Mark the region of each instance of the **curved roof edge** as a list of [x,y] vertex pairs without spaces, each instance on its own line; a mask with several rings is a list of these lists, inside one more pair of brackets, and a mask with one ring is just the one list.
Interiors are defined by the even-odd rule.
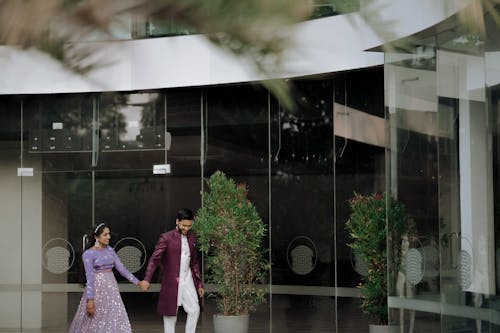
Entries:
[[[79,43],[81,47],[90,46],[97,50],[91,59],[101,64],[84,77],[65,68],[47,55],[35,50],[21,50],[4,46],[0,47],[0,94],[25,94],[139,90],[209,85],[256,81],[270,78],[256,71],[249,61],[227,53],[213,45],[202,35],[184,36],[109,42]],[[287,78],[364,68],[383,64],[383,53],[364,51],[395,39],[410,35],[440,22],[470,3],[470,0],[419,0],[372,0],[362,8],[361,12],[324,18],[303,22],[288,29],[292,42],[285,52],[281,68],[275,70],[271,78]],[[391,30],[391,37],[383,37],[382,30]]]

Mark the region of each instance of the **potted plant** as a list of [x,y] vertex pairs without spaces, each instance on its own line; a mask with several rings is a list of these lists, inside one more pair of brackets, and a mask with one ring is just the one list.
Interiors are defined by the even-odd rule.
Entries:
[[[369,316],[370,332],[376,331],[381,325],[383,330],[388,331],[388,308],[387,299],[389,286],[394,286],[400,262],[400,237],[409,232],[408,219],[404,205],[396,201],[390,196],[378,193],[367,195],[356,194],[349,202],[351,213],[346,225],[352,241],[347,245],[352,248],[357,257],[368,265],[368,272],[359,285],[362,301],[361,307],[364,313]],[[388,252],[387,243],[391,246]]]
[[[246,185],[236,183],[222,172],[217,170],[207,181],[208,189],[202,193],[202,207],[196,214],[195,230],[197,234],[200,249],[205,255],[205,261],[207,269],[207,281],[215,285],[215,290],[212,294],[216,300],[217,307],[221,314],[214,315],[214,329],[218,332],[248,332],[248,314],[265,300],[265,289],[257,287],[257,283],[262,282],[267,274],[269,266],[265,256],[263,245],[266,228],[255,207],[247,198],[248,191]],[[227,322],[237,326],[226,327]]]

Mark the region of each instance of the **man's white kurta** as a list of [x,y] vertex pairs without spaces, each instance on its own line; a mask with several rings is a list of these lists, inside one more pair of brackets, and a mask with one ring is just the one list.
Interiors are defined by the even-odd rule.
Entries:
[[181,240],[181,256],[178,288],[177,305],[180,306],[187,301],[192,304],[198,302],[198,298],[191,272],[190,267],[190,252],[188,243],[186,235],[182,235]]

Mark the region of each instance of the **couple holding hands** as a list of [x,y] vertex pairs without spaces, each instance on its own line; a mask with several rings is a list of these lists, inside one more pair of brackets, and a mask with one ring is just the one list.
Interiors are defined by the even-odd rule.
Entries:
[[152,276],[161,262],[163,266],[163,271],[160,294],[157,307],[157,312],[163,316],[165,333],[174,333],[175,329],[178,307],[182,306],[187,314],[186,328],[185,333],[195,333],[200,310],[201,302],[204,292],[196,247],[196,237],[191,230],[194,219],[192,211],[188,209],[182,209],[177,212],[176,228],[161,235],[149,260],[144,279],[140,281],[124,267],[113,248],[109,246],[110,234],[110,228],[104,223],[99,224],[92,232],[95,243],[89,245],[82,255],[86,280],[86,287],[69,331],[71,333],[122,333],[131,332],[130,322],[118,289],[118,284],[111,269],[115,268],[125,278],[145,291],[149,289]]

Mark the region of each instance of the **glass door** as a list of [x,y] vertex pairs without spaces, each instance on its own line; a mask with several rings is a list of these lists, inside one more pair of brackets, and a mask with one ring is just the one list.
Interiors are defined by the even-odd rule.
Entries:
[[[439,179],[440,197],[439,205],[440,211],[440,257],[442,317],[441,332],[454,332],[462,329],[474,332],[490,332],[491,311],[487,310],[489,297],[495,294],[495,272],[493,240],[494,228],[493,153],[491,144],[492,138],[490,130],[493,126],[491,110],[487,108],[485,85],[485,42],[479,31],[472,30],[467,32],[457,31],[453,34],[443,33],[438,36],[439,48],[437,54],[438,93],[439,97],[438,112],[441,120],[440,133],[446,133],[446,137],[440,138],[438,167],[440,171]],[[454,85],[443,84],[449,77],[456,81]],[[455,42],[460,39],[466,40],[462,44]]]
[[[148,260],[153,251],[160,234],[175,227],[175,217],[178,209],[186,206],[196,210],[199,206],[199,197],[200,187],[199,174],[181,178],[177,175],[153,175],[151,170],[132,170],[130,171],[97,172],[95,180],[95,206],[96,222],[104,222],[110,226],[111,232],[111,244],[126,267],[131,272],[140,280],[144,277]],[[133,331],[153,330],[161,331],[163,326],[161,318],[156,312],[157,296],[160,289],[159,270],[153,276],[151,291],[144,294],[137,286],[131,284],[117,273],[115,275],[120,285],[121,295],[128,313]],[[179,325],[185,321],[179,320]]]
[[[175,215],[178,209],[188,207],[196,211],[200,204],[200,102],[198,90],[185,91],[134,93],[110,93],[98,95],[55,95],[24,98],[18,105],[21,111],[21,165],[19,181],[21,204],[20,259],[19,328],[44,332],[67,332],[82,296],[84,271],[81,259],[85,244],[85,238],[98,223],[106,222],[111,228],[111,244],[125,265],[138,278],[142,280],[148,260],[161,233],[175,227]],[[144,293],[117,274],[120,290],[134,330],[162,328],[162,320],[156,313],[157,292],[160,288],[156,273],[150,292]],[[170,121],[167,128],[167,99],[170,104]],[[154,166],[159,166],[160,172],[155,172]],[[174,136],[175,146],[169,145]],[[171,173],[163,171],[168,166]]]
[[[449,332],[496,332],[499,321],[495,306],[498,284],[496,280],[495,219],[497,212],[495,202],[497,154],[496,137],[497,121],[495,95],[496,69],[493,55],[497,42],[488,45],[483,32],[463,27],[462,22],[451,19],[446,24],[454,27],[419,41],[409,53],[387,53],[385,62],[386,98],[390,132],[390,189],[405,204],[415,228],[413,235],[409,234],[409,250],[392,253],[400,268],[390,288],[389,306],[395,310],[391,312],[393,323],[406,331]],[[495,32],[498,27],[487,14],[484,23]],[[392,248],[397,248],[396,240],[390,239]]]
[[18,172],[21,185],[21,229],[21,328],[54,332],[67,332],[66,324],[73,313],[75,294],[81,294],[82,282],[81,258],[83,243],[83,237],[93,224],[93,178],[90,169],[92,158],[93,97],[81,95],[24,97],[20,102],[21,144],[20,165]]
[[19,330],[21,323],[21,269],[21,222],[21,178],[16,176],[16,170],[19,166],[19,156],[21,137],[20,106],[21,104],[19,98],[3,95],[0,99],[0,111],[2,118],[0,125],[0,191],[2,199],[0,203],[2,233],[0,233],[0,260],[2,267],[0,274],[0,298],[3,305],[0,311],[0,332]]
[[[111,244],[126,267],[140,280],[144,277],[148,260],[153,251],[160,234],[175,227],[176,212],[185,206],[195,211],[200,207],[201,169],[199,160],[200,154],[200,112],[201,108],[199,90],[176,90],[168,92],[124,93],[101,94],[99,103],[100,147],[93,179],[95,224],[104,222],[111,227]],[[128,313],[133,331],[161,330],[164,322],[156,312],[156,306],[160,287],[158,270],[153,277],[150,292],[145,293],[117,274],[115,275],[120,284],[121,295]],[[154,166],[170,168],[166,173],[155,171]],[[185,321],[179,320],[179,326]]]

